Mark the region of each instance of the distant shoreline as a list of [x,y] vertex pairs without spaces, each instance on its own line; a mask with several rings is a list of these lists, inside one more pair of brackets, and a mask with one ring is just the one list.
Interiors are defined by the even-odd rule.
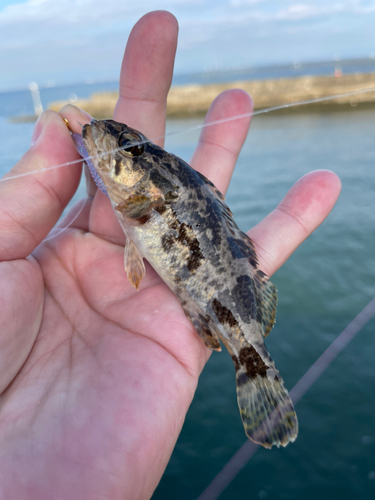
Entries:
[[[375,90],[353,95],[345,95],[365,89],[375,88],[375,73],[361,73],[342,75],[338,72],[335,76],[310,76],[257,80],[243,80],[224,83],[198,84],[191,84],[172,87],[168,96],[167,107],[167,117],[184,117],[204,115],[215,98],[223,91],[235,88],[243,89],[251,95],[254,101],[254,111],[281,106],[277,113],[313,112],[320,111],[343,110],[353,107],[364,108],[375,106]],[[87,99],[80,99],[74,102],[66,100],[52,102],[48,108],[59,112],[62,106],[70,102],[85,110],[95,118],[100,119],[111,117],[118,98],[118,92],[106,92],[94,93]],[[290,107],[290,104],[323,99],[328,98],[321,102]],[[30,116],[15,117],[10,121],[32,121],[36,117]],[[340,94],[341,98],[329,99],[329,98]]]
[[[361,73],[352,75],[320,76],[311,76],[250,81],[237,81],[226,83],[200,84],[177,86],[172,87],[169,94],[167,104],[167,116],[174,117],[195,116],[205,114],[214,99],[222,92],[229,89],[238,88],[245,90],[251,95],[254,101],[254,110],[258,110],[291,104],[296,102],[309,101],[342,94],[346,94],[369,88],[375,88],[375,73]],[[74,104],[82,108],[94,117],[99,119],[111,117],[118,97],[118,92],[104,92],[102,93],[95,93],[88,99],[75,101]],[[322,109],[336,107],[340,105],[361,106],[375,103],[375,91],[346,96],[313,104],[308,104],[309,108],[313,108],[317,106]],[[50,109],[57,111],[69,101],[58,101],[50,104]]]

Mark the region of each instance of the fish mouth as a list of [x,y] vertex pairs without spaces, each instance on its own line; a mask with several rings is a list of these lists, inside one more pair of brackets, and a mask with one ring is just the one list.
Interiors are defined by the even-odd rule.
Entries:
[[[95,141],[93,134],[93,129],[96,131],[97,128],[96,125],[97,125],[97,121],[93,119],[89,124],[84,125],[83,129],[82,130],[82,137],[84,141],[87,150],[90,156],[95,156],[93,155],[97,153],[97,149]],[[95,136],[99,135],[95,131]]]
[[104,143],[106,134],[105,125],[102,120],[99,122],[93,118],[90,123],[91,124],[87,124],[83,127],[82,134],[82,138],[88,153],[92,158],[92,161],[95,167],[98,171],[102,169],[105,162],[101,161],[105,158],[107,153],[106,148]]
[[98,153],[97,141],[100,141],[104,137],[104,133],[100,129],[96,120],[92,119],[90,123],[85,125],[82,131],[82,135],[85,151],[82,150],[81,153],[86,162],[92,177],[98,188],[108,197],[108,192],[104,182],[100,173],[100,159]]

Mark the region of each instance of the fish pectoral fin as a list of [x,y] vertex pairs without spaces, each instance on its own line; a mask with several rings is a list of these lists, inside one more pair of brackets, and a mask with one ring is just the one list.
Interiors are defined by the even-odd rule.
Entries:
[[267,276],[262,271],[258,270],[255,274],[255,292],[260,299],[256,301],[261,304],[262,316],[261,325],[262,323],[262,335],[266,338],[272,329],[275,321],[277,306],[277,288],[269,281]]
[[137,220],[141,219],[147,215],[151,209],[165,202],[161,199],[153,199],[145,195],[139,194],[133,194],[114,208],[121,213],[125,218],[130,219]]
[[206,318],[197,311],[195,310],[188,310],[183,306],[185,314],[190,320],[195,328],[199,336],[203,341],[206,347],[221,352],[221,345],[217,334],[215,330],[212,325],[212,322],[209,317]]
[[124,265],[129,281],[138,291],[140,282],[145,275],[145,268],[143,258],[134,244],[128,237],[126,241],[124,253]]

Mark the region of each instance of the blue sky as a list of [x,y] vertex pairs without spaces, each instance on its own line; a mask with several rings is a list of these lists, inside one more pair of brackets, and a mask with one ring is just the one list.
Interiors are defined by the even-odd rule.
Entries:
[[180,37],[175,70],[179,73],[217,69],[226,69],[273,64],[314,61],[375,56],[375,0],[136,0],[0,0],[0,89],[22,87],[34,80],[42,85],[52,79],[59,84],[79,81],[117,79],[125,43],[132,26],[143,14],[156,9],[167,9],[176,16],[180,25]]

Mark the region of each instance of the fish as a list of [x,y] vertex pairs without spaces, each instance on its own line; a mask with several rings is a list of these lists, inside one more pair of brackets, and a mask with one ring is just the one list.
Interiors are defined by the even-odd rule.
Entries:
[[205,345],[212,350],[220,351],[222,342],[231,356],[235,367],[238,404],[246,435],[254,442],[267,448],[285,446],[296,439],[298,432],[298,420],[290,397],[281,376],[264,343],[275,322],[277,303],[277,290],[258,266],[258,259],[253,242],[236,224],[223,196],[211,181],[188,165],[185,161],[149,141],[141,132],[113,120],[94,120],[83,126],[82,135],[72,134],[78,150],[86,162],[97,185],[109,198],[119,223],[125,234],[124,267],[130,282],[138,290],[145,273],[145,258],[173,292]]

